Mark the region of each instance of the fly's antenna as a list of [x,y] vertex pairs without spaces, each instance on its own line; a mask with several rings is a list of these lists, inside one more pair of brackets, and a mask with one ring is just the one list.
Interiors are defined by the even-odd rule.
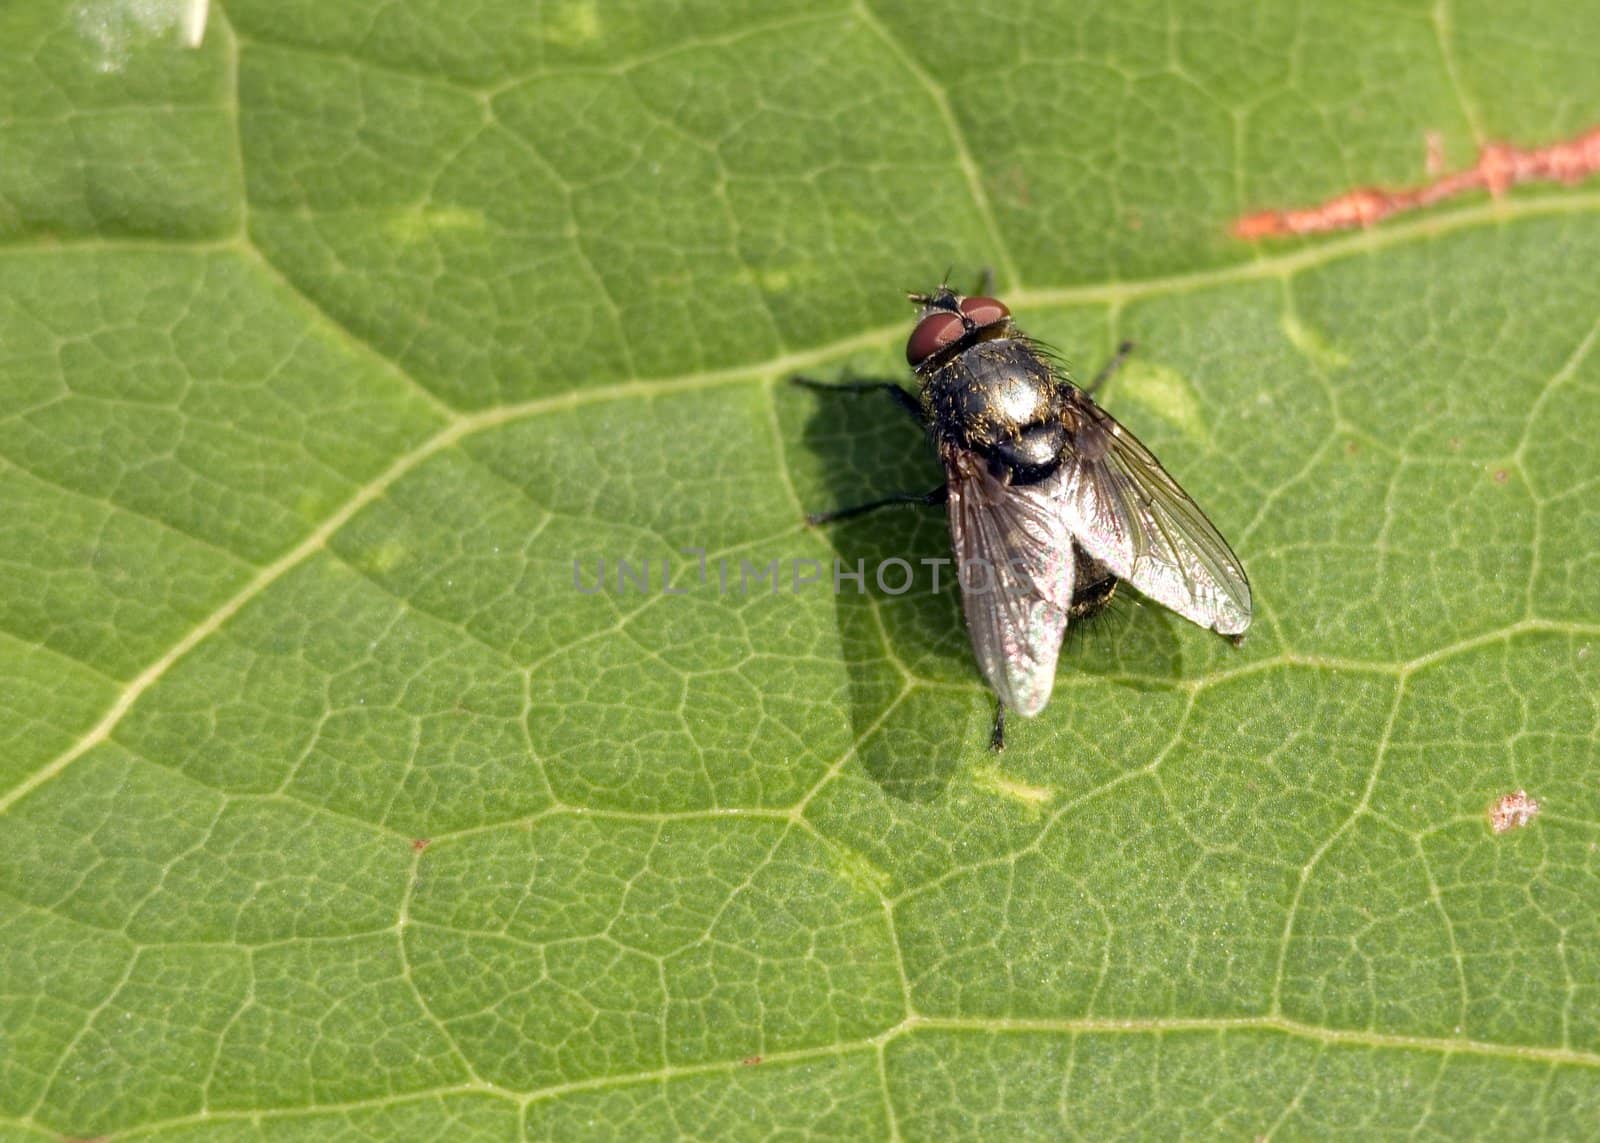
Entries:
[[[937,289],[931,293],[926,293],[918,291],[908,292],[907,297],[910,302],[917,305],[928,306],[941,299],[953,299],[959,296],[950,287],[949,283],[953,270],[953,266],[948,266]],[[948,308],[954,310],[954,305],[947,303]]]

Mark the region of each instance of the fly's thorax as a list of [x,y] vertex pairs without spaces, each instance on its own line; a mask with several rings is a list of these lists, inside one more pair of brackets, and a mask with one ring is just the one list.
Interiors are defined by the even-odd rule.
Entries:
[[1010,336],[981,341],[922,374],[924,399],[932,415],[935,433],[943,443],[981,454],[1000,472],[1022,484],[1040,479],[1056,466],[1066,442],[1059,388],[1050,367],[1025,340]]

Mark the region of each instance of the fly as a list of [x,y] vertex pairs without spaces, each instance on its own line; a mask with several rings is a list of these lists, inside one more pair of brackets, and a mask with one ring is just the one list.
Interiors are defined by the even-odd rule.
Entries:
[[822,383],[798,377],[796,383],[825,390],[884,391],[928,430],[945,470],[946,482],[926,493],[899,495],[807,518],[814,524],[852,517],[898,503],[946,504],[966,623],[979,665],[998,700],[990,748],[1003,750],[1006,710],[1031,718],[1048,704],[1066,626],[1106,608],[1120,582],[1204,628],[1240,642],[1252,619],[1251,589],[1241,563],[1211,522],[1143,444],[1093,401],[1093,393],[1132,349],[1128,342],[1088,386],[1079,388],[1041,346],[1017,328],[1005,303],[987,295],[961,296],[945,286],[930,294],[908,295],[921,310],[905,350],[920,385],[915,396],[895,382]]

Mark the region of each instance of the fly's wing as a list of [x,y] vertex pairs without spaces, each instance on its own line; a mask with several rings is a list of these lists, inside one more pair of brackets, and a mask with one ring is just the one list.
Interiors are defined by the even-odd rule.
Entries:
[[981,456],[952,448],[946,455],[949,523],[962,589],[962,604],[977,660],[987,680],[1007,707],[1026,717],[1040,712],[1050,696],[1074,587],[1072,534],[1061,514],[1054,478],[1034,485],[1014,486],[992,476]]
[[1077,542],[1116,575],[1146,596],[1199,625],[1225,635],[1241,635],[1252,622],[1251,590],[1239,559],[1195,503],[1135,437],[1078,390],[1063,387],[1069,402],[1065,415],[1070,442],[1058,470],[1059,511]]

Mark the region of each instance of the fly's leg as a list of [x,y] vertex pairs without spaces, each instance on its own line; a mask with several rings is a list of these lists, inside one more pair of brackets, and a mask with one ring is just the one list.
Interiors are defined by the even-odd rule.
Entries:
[[829,512],[808,514],[806,518],[808,523],[816,525],[860,516],[885,507],[907,504],[936,505],[945,503],[948,495],[948,485],[941,485],[925,493],[902,493],[863,504]]
[[863,393],[875,391],[884,391],[901,410],[914,418],[920,425],[925,424],[924,412],[916,397],[896,383],[889,381],[857,381],[830,383],[801,376],[797,376],[791,379],[794,384],[814,390],[827,392]]
[[985,266],[980,269],[977,283],[972,296],[992,296],[995,283],[995,276],[992,266]]
[[1082,390],[1092,397],[1096,392],[1122,365],[1134,348],[1134,344],[1130,341],[1123,341],[1112,358],[1105,364]]
[[[828,392],[864,393],[875,391],[884,391],[899,408],[922,425],[926,424],[924,412],[916,397],[894,382],[882,381],[858,381],[834,383],[821,382],[810,378],[797,376],[792,379],[793,383],[807,388]],[[807,514],[807,522],[815,525],[860,516],[884,507],[903,504],[939,505],[946,502],[947,486],[941,485],[925,493],[902,493],[867,503],[829,512]]]
[[997,753],[1003,751],[1005,747],[1004,735],[1005,713],[1005,707],[1003,701],[997,699],[996,710],[990,741],[990,751]]

